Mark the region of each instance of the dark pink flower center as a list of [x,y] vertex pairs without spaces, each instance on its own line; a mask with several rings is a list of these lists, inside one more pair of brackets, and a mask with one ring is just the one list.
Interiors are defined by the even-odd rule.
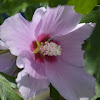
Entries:
[[[57,43],[57,41],[50,40],[50,36],[47,34],[42,34],[39,36],[38,37],[36,42],[36,40],[33,41],[30,47],[32,52],[33,52],[38,48],[37,40],[41,45],[41,42],[43,44],[47,41],[49,40],[48,44],[49,42],[50,46],[52,44],[56,45],[60,43]],[[39,63],[43,63],[44,61],[45,60],[49,62],[55,62],[56,60],[56,56],[52,55],[52,56],[47,55],[43,55],[41,52],[37,52],[33,54],[35,54],[35,60]],[[52,43],[51,44],[51,42],[52,42]]]

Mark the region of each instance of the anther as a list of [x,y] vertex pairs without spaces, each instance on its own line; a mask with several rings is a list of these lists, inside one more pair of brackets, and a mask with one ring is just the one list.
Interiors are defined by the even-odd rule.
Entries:
[[41,53],[45,56],[46,55],[50,56],[54,56],[61,55],[61,50],[62,52],[61,46],[53,42],[50,42],[50,44],[47,40],[44,44],[42,42],[41,45],[39,49]]

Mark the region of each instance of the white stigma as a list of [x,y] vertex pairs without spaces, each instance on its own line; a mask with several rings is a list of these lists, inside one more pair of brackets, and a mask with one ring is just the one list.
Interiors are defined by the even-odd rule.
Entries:
[[40,47],[39,50],[43,55],[54,56],[61,55],[61,50],[62,50],[60,45],[57,44],[53,42],[48,43],[50,42],[47,41],[43,44],[42,42]]

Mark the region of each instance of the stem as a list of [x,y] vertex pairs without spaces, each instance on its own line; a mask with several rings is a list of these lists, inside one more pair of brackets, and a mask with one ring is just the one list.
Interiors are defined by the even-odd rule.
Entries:
[[0,51],[0,55],[1,55],[3,54],[11,51],[7,50],[2,50],[4,51]]

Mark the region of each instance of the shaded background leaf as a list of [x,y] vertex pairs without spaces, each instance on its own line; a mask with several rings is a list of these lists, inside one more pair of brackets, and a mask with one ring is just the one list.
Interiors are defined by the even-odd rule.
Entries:
[[15,81],[16,77],[10,76],[1,72],[0,71],[0,76],[1,74],[3,78],[4,77],[10,85],[12,88],[17,88],[17,83]]
[[57,90],[51,85],[53,84],[50,84],[49,88],[50,86],[50,97],[51,97],[55,100],[61,100],[61,96]]
[[88,14],[83,15],[81,20],[80,23],[91,23],[89,22],[95,23],[99,20],[100,16],[100,10],[95,10],[97,11],[92,11]]
[[33,5],[41,2],[45,2],[48,0],[18,0],[20,1],[16,0],[0,0],[0,13],[7,13],[9,15],[13,15],[17,13],[18,12],[24,12],[25,11],[27,7],[31,6],[35,6]]
[[94,76],[96,79],[96,93],[99,98],[100,96],[100,89],[99,91],[100,87],[99,88],[100,84],[100,18],[97,22],[96,28],[94,29],[93,33],[90,37],[90,38],[86,40],[85,44],[83,45],[85,50],[84,57],[85,61],[86,69],[88,72],[89,73],[93,75],[94,75]]
[[80,13],[82,14],[86,14],[90,12],[97,4],[99,4],[100,1],[98,0],[91,0],[93,1],[89,0],[18,0],[20,1],[16,0],[0,0],[0,13],[7,13],[9,15],[13,15],[18,12],[25,12],[27,8],[27,7],[32,6],[36,5],[34,4],[43,3],[47,3],[50,5],[48,6],[55,7],[59,5],[59,4],[62,5],[67,5],[65,4],[70,5],[74,5],[75,9],[75,11]]
[[25,16],[27,20],[31,21],[32,19],[32,17],[36,9],[40,7],[40,4],[35,4],[37,5],[27,7],[27,8],[25,12]]
[[0,16],[0,23],[1,25],[4,20],[3,16],[2,15],[1,13]]
[[0,100],[24,100],[22,98],[15,93],[12,87],[12,83],[11,85],[10,83],[4,76],[0,74]]
[[69,1],[67,0],[48,0],[50,8],[51,7],[55,7],[59,5],[67,5],[65,4]]
[[93,10],[94,7],[98,4],[99,0],[69,0],[67,4],[70,5],[74,5],[74,7],[75,11],[82,14],[82,15],[87,14],[92,10]]

